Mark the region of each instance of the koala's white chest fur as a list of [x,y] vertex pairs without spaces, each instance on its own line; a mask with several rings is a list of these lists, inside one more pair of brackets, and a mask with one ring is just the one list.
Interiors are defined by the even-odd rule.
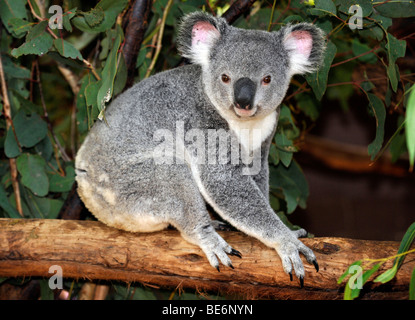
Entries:
[[243,121],[231,120],[228,121],[230,128],[235,134],[237,137],[239,142],[246,151],[251,152],[256,149],[261,147],[264,140],[268,138],[273,131],[275,127],[277,119],[277,112],[275,111],[265,117],[260,119],[255,119]]

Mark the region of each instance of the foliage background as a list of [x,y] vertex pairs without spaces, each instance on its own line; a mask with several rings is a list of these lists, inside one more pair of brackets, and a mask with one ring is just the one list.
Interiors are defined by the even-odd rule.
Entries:
[[[0,217],[21,218],[58,218],[62,207],[74,183],[74,158],[77,150],[94,121],[105,121],[105,106],[125,89],[128,73],[123,54],[127,10],[132,6],[129,0],[82,1],[78,0],[54,1],[0,0],[1,35],[0,46],[4,80],[2,87],[7,90],[8,102],[2,93],[0,127],[0,146],[3,150],[0,159]],[[367,154],[373,162],[385,153],[390,153],[392,163],[401,160],[408,161],[408,168],[413,165],[414,140],[406,140],[415,130],[415,119],[408,118],[408,98],[414,79],[413,66],[396,63],[409,52],[413,56],[413,48],[407,48],[407,40],[414,38],[414,33],[390,33],[395,19],[415,17],[415,6],[412,1],[377,2],[368,0],[346,0],[287,1],[256,1],[247,13],[237,19],[232,25],[239,27],[276,31],[285,24],[306,21],[315,23],[327,33],[327,49],[323,66],[319,72],[303,77],[296,75],[282,107],[278,128],[270,153],[270,172],[271,204],[280,217],[293,228],[287,217],[299,207],[306,208],[309,189],[301,167],[295,159],[308,133],[330,103],[338,103],[347,112],[350,98],[357,95],[367,103],[367,112],[370,116],[366,125],[373,128],[373,139],[367,148]],[[178,21],[182,15],[197,10],[204,10],[217,15],[223,14],[232,3],[215,0],[158,0],[153,2],[148,26],[135,65],[135,82],[159,71],[174,68],[184,62],[177,53],[175,44]],[[166,298],[172,294],[147,289],[113,286],[111,298]],[[358,4],[363,10],[363,29],[350,30],[347,23],[352,15],[348,11],[352,4]],[[59,5],[63,10],[63,29],[53,29],[48,26],[49,19],[55,12],[47,12],[52,5]],[[68,281],[66,285],[75,298],[81,284]],[[47,287],[41,285],[43,298],[52,297]],[[386,122],[394,129],[385,134]],[[376,66],[377,74],[367,71]],[[355,69],[363,71],[356,74]]]

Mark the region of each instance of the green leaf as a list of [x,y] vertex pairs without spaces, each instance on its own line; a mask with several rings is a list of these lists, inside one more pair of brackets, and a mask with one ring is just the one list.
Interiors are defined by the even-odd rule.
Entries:
[[336,11],[337,13],[336,7],[332,0],[315,0],[315,7],[311,9],[308,10],[311,14],[319,16],[332,15],[336,16]]
[[393,279],[395,276],[398,270],[397,265],[394,265],[393,267],[387,270],[372,281],[377,282],[385,283]]
[[13,55],[16,59],[22,55],[26,55],[30,54],[41,55],[47,53],[53,44],[53,39],[51,35],[45,31],[47,25],[47,21],[42,21],[30,30],[26,37],[26,41],[20,47],[16,48],[11,51],[12,57]]
[[49,187],[49,181],[45,171],[46,162],[41,156],[25,153],[18,157],[16,162],[18,170],[22,177],[21,181],[23,185],[30,189],[35,195],[40,196],[44,196],[48,193]]
[[117,28],[116,36],[115,37],[112,48],[109,54],[104,67],[102,71],[102,82],[97,94],[97,105],[101,113],[105,109],[105,105],[111,98],[113,94],[113,88],[115,77],[117,73],[118,65],[118,51],[121,44],[122,38],[122,32],[121,28]]
[[388,54],[388,63],[387,72],[393,91],[396,92],[398,84],[399,78],[399,71],[395,62],[399,58],[405,56],[406,46],[406,40],[398,40],[391,34],[387,33],[387,42],[385,48]]
[[[378,282],[385,283],[393,279],[405,259],[406,255],[402,255],[399,257],[395,258],[393,266],[375,279],[374,282]],[[405,233],[400,244],[400,246],[397,253],[398,255],[407,252],[410,247],[415,237],[415,222],[410,225],[410,226]]]
[[[398,254],[401,254],[409,250],[410,247],[415,237],[415,222],[410,225],[410,226],[405,233],[400,244],[400,246],[398,250]],[[394,262],[398,267],[399,269],[402,264],[405,258],[405,254],[404,256],[397,257]]]
[[401,129],[406,125],[406,122],[403,116],[401,115],[399,116],[398,117],[397,124],[397,128],[395,132],[390,139],[390,144],[389,149],[391,156],[391,163],[395,163],[403,153],[407,152],[406,141],[406,134],[405,136],[406,131]]
[[4,151],[5,155],[9,158],[13,158],[17,157],[21,153],[15,138],[13,131],[11,126],[7,131],[7,133],[4,145]]
[[10,28],[10,29],[16,38],[20,38],[24,36],[32,27],[34,23],[18,18],[13,18],[8,21]]
[[316,99],[314,95],[310,94],[300,94],[296,95],[297,104],[300,110],[314,122],[318,119],[320,112],[321,105],[320,104]]
[[361,281],[362,287],[360,288],[357,286],[352,289],[349,283],[347,283],[348,290],[347,294],[345,289],[345,300],[352,300],[358,298],[358,297],[363,286],[375,272],[379,269],[382,264],[380,263],[379,263],[375,265],[370,269],[365,271],[362,276]]
[[369,16],[372,12],[373,10],[372,1],[370,0],[336,0],[334,4],[339,5],[339,10],[346,14],[350,15],[349,10],[349,8],[353,5],[357,5],[361,7],[362,9],[362,13],[363,17]]
[[362,260],[358,260],[349,265],[349,266],[346,270],[339,278],[337,282],[337,284],[340,284],[345,278],[351,274],[351,268],[354,266],[361,266],[362,262]]
[[[371,50],[373,48],[371,48],[366,44],[361,43],[358,38],[354,38],[352,41],[352,45],[353,55],[358,56]],[[373,64],[377,62],[377,58],[375,54],[372,52],[368,54],[366,54],[358,58],[358,60],[367,63]]]
[[99,110],[97,104],[97,97],[98,91],[101,86],[102,80],[91,82],[85,87],[85,89],[84,93],[86,104],[88,108],[88,126],[91,127],[94,122],[99,114]]
[[77,8],[74,8],[70,10],[69,11],[64,13],[63,16],[63,26],[68,32],[72,32],[72,26],[70,22],[70,21],[76,14],[76,12]]
[[415,6],[413,0],[400,0],[398,1],[381,1],[380,4],[376,6],[376,11],[385,16],[392,18],[406,18],[415,16]]
[[406,143],[409,155],[410,168],[411,172],[413,170],[415,155],[415,85],[413,85],[410,90],[411,90],[406,106],[405,123]]
[[3,54],[2,57],[3,69],[6,76],[6,80],[12,79],[12,78],[28,80],[31,77],[30,72],[31,71],[22,66],[15,64],[12,60],[8,55]]
[[98,25],[104,20],[105,16],[105,14],[102,8],[97,6],[96,8],[92,8],[89,12],[83,13],[83,15],[87,24],[91,27],[94,27]]
[[46,137],[48,131],[46,122],[36,113],[32,113],[28,115],[21,109],[16,115],[13,119],[14,126],[17,138],[21,146],[29,148],[34,146]]
[[75,176],[75,172],[73,167],[72,166],[68,166],[65,171],[65,176],[61,176],[61,175],[57,173],[53,173],[50,177],[49,184],[49,191],[54,192],[66,192],[70,191],[74,182]]
[[287,203],[287,213],[291,213],[295,210],[298,205],[303,208],[307,207],[306,206],[306,201],[308,197],[309,193],[308,184],[301,169],[298,164],[293,160],[288,168],[282,165],[275,166],[270,166],[270,188],[272,189],[281,190]]
[[367,93],[369,101],[369,105],[376,119],[376,132],[375,139],[369,144],[368,149],[368,153],[371,157],[371,160],[375,160],[374,159],[381,148],[384,140],[384,128],[386,116],[386,110],[383,102],[380,98],[375,95],[371,93]]
[[55,47],[59,53],[62,56],[67,58],[83,60],[82,54],[70,43],[62,39],[58,38],[53,41]]
[[56,219],[59,214],[61,208],[63,204],[63,201],[58,199],[52,199],[43,197],[31,196],[30,199],[32,200],[31,207],[37,212],[37,216],[38,216],[50,219]]
[[113,96],[115,96],[122,92],[126,84],[127,78],[127,74],[128,72],[123,54],[122,53],[119,57],[119,65],[117,69],[117,73],[114,82],[113,92]]
[[409,288],[409,300],[415,300],[415,267],[412,272]]
[[330,40],[327,45],[327,48],[325,53],[324,62],[321,68],[316,72],[311,74],[307,74],[305,77],[308,83],[312,88],[315,95],[318,100],[320,101],[326,90],[328,77],[328,76],[332,62],[335,56],[337,51],[337,47]]
[[26,10],[26,6],[27,0],[0,0],[0,17],[2,21],[8,32],[12,33],[12,30],[8,23],[12,18],[16,18],[21,19],[28,20],[27,12]]
[[73,25],[82,31],[93,33],[98,33],[103,32],[110,29],[114,24],[119,13],[121,13],[129,2],[128,0],[120,0],[116,1],[110,0],[102,0],[95,6],[94,10],[96,10],[94,17],[90,17],[89,23],[93,24],[99,22],[98,11],[101,10],[104,12],[104,18],[97,25],[90,26],[84,16],[78,16],[72,19]]
[[9,203],[6,192],[2,184],[0,184],[0,207],[8,214],[9,218],[21,218],[21,217],[17,210]]

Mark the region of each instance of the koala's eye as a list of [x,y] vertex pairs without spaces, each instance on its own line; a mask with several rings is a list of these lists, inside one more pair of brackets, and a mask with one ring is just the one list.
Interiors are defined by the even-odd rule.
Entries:
[[262,84],[264,85],[268,85],[271,81],[271,76],[267,76],[262,79]]
[[222,82],[225,83],[229,83],[230,81],[230,77],[228,75],[224,74],[222,74],[221,77]]

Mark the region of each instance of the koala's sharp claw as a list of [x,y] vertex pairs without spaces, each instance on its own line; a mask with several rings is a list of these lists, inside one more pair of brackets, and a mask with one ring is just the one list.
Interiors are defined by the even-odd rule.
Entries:
[[233,256],[238,256],[236,257],[242,258],[242,254],[238,251],[234,249],[233,248],[229,254]]
[[219,266],[216,266],[217,271],[220,272],[220,270]]
[[300,283],[300,288],[303,288],[304,286],[304,277],[302,276],[299,277]]
[[290,277],[290,281],[293,281],[293,277],[291,271],[289,274]]
[[319,270],[319,266],[316,260],[312,261],[312,262],[316,270],[317,273]]
[[234,269],[233,265],[230,263],[229,266],[230,268]]

